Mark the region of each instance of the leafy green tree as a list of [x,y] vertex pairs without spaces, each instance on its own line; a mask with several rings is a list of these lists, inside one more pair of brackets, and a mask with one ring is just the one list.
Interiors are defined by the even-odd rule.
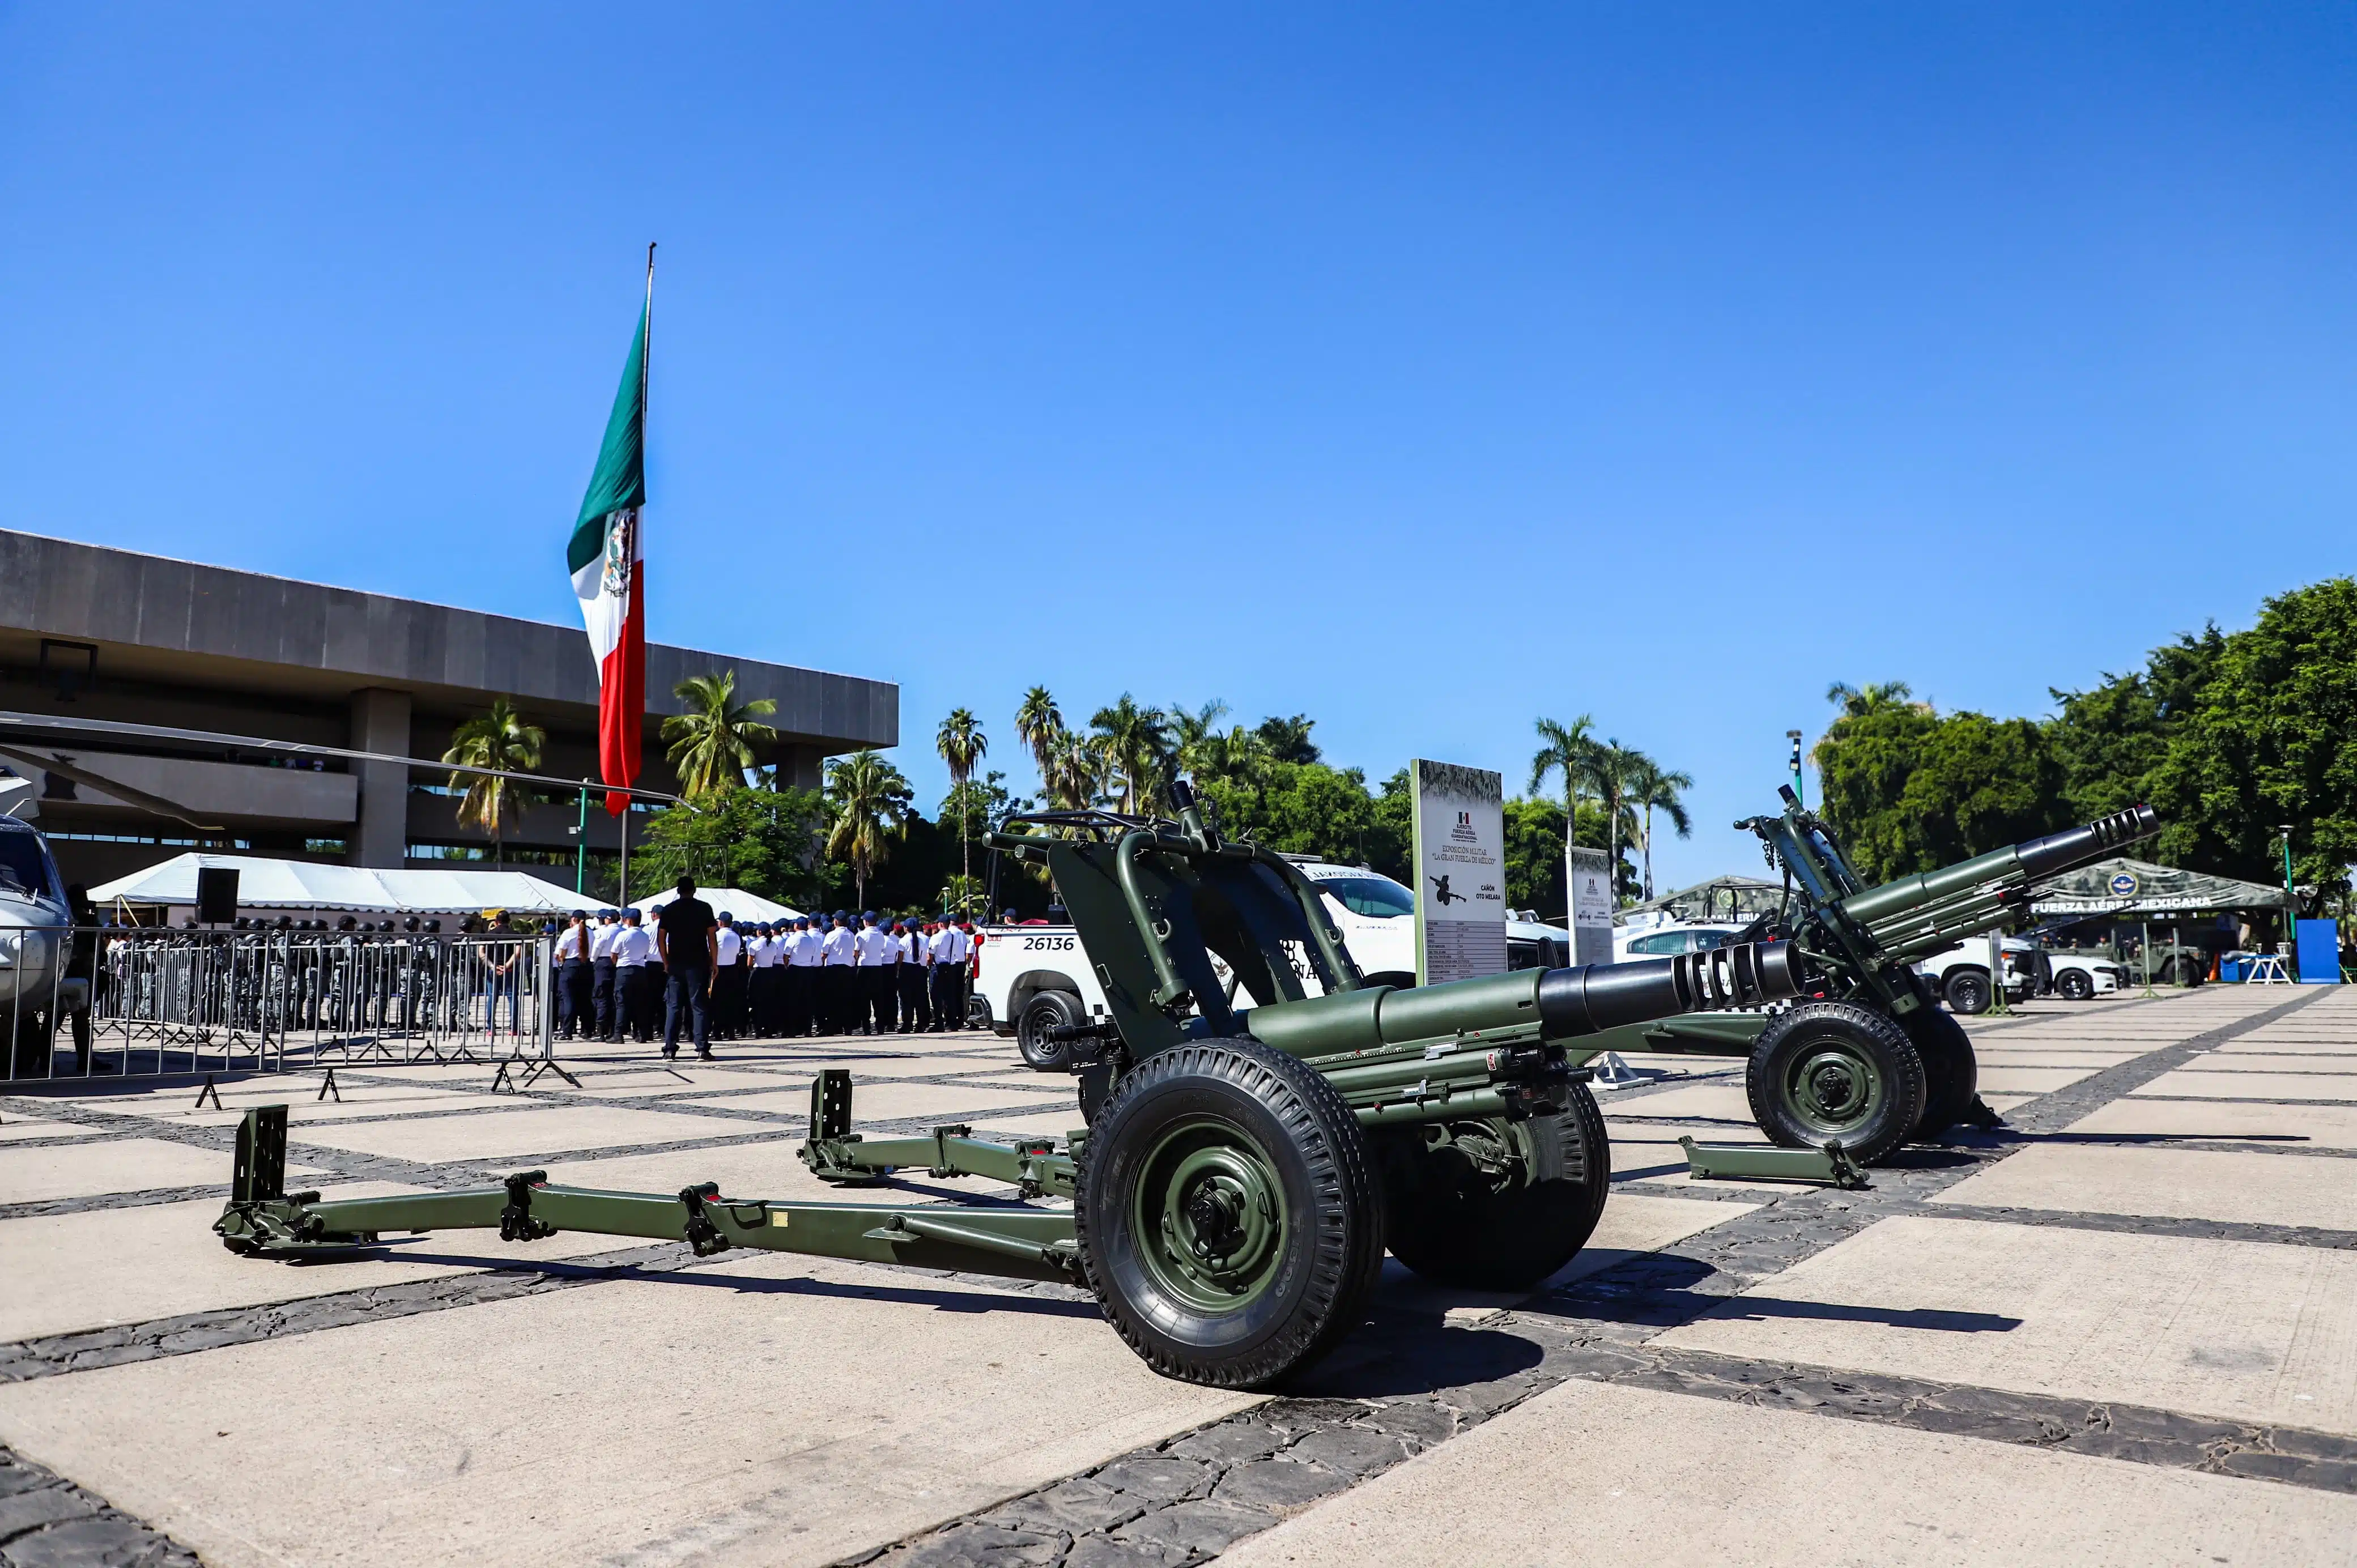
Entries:
[[[441,761],[470,768],[533,773],[540,768],[546,741],[545,729],[523,722],[509,696],[496,697],[487,711],[458,725]],[[477,773],[453,773],[448,786],[462,791],[456,815],[462,825],[477,825],[493,836],[495,865],[503,865],[502,831],[511,816],[534,802],[535,795],[511,779]]]
[[726,787],[691,806],[673,806],[652,815],[631,855],[634,878],[660,887],[685,874],[710,886],[734,886],[802,909],[817,902],[823,887],[818,863],[820,835],[827,819],[825,801],[816,790],[755,789],[739,785]]
[[1201,785],[1203,796],[1212,803],[1223,832],[1285,853],[1306,854],[1353,864],[1370,859],[1369,847],[1378,832],[1375,803],[1361,769],[1336,769],[1326,764],[1270,762],[1257,785],[1216,779]]
[[827,768],[825,796],[830,816],[826,853],[852,869],[856,903],[866,903],[866,886],[877,865],[889,855],[893,841],[907,836],[912,789],[899,769],[870,747],[829,762]]
[[756,764],[755,746],[775,743],[779,732],[759,719],[775,712],[775,701],[764,697],[739,704],[732,701],[737,674],[733,669],[717,673],[690,677],[674,685],[674,694],[685,706],[685,712],[664,719],[661,734],[668,745],[667,757],[680,779],[682,795],[697,801],[744,783],[744,773]]
[[2062,769],[2068,818],[2080,822],[2157,799],[2161,770],[2171,744],[2218,668],[2226,641],[2213,622],[2198,637],[2189,634],[2152,650],[2143,671],[2105,677],[2101,684],[2085,692],[2051,691],[2061,711],[2047,727],[2056,760]]
[[[2202,865],[2265,884],[2281,878],[2278,826],[2291,823],[2296,879],[2335,896],[2347,893],[2349,864],[2357,858],[2357,581],[2339,576],[2268,598],[2255,627],[2224,637],[2153,777],[2155,801],[2166,823],[2161,848],[2175,863]],[[2180,663],[2198,667],[2199,656],[2186,656]]]
[[1276,762],[1297,765],[1317,764],[1321,760],[1321,751],[1309,738],[1316,721],[1297,714],[1287,717],[1265,717],[1253,733],[1270,759]]
[[1168,711],[1169,730],[1175,769],[1191,777],[1207,771],[1209,750],[1218,738],[1216,723],[1230,711],[1227,703],[1215,699],[1191,710],[1182,704],[1175,704]]

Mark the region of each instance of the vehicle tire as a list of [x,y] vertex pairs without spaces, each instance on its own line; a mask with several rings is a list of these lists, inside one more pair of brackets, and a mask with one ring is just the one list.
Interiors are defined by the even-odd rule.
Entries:
[[1943,988],[1950,1009],[1958,1014],[1976,1015],[1988,1011],[1992,999],[1992,987],[1989,976],[1984,972],[1974,969],[1958,969],[1949,974]]
[[1926,1083],[1925,1110],[1911,1136],[1918,1142],[1937,1138],[1952,1126],[1977,1120],[1977,1063],[1971,1039],[1953,1015],[1931,1005],[1921,1005],[1901,1017],[1900,1025],[1923,1063]]
[[1386,1130],[1378,1145],[1386,1200],[1385,1230],[1391,1251],[1410,1270],[1438,1285],[1505,1292],[1534,1287],[1565,1267],[1587,1241],[1603,1210],[1610,1178],[1609,1146],[1603,1118],[1587,1087],[1577,1084],[1570,1112],[1521,1122],[1491,1119]]
[[2065,969],[2057,973],[2054,983],[2054,991],[2066,1000],[2083,1001],[2091,999],[2094,993],[2094,985],[2092,978],[2083,971],[2075,969]]
[[1747,1067],[1747,1090],[1754,1119],[1773,1143],[1791,1147],[1817,1146],[1835,1140],[1859,1164],[1874,1164],[1898,1148],[1922,1121],[1927,1089],[1922,1057],[1900,1026],[1880,1012],[1849,1002],[1811,1002],[1776,1017],[1756,1041]]
[[1318,1357],[1360,1324],[1384,1254],[1383,1195],[1366,1140],[1340,1095],[1313,1067],[1254,1041],[1216,1040],[1170,1047],[1144,1058],[1124,1077],[1100,1112],[1078,1163],[1073,1216],[1086,1282],[1115,1330],[1160,1375],[1220,1388],[1263,1389]]
[[1080,997],[1069,992],[1050,990],[1039,993],[1024,1007],[1017,1020],[1017,1039],[1020,1054],[1028,1066],[1041,1071],[1063,1071],[1069,1067],[1072,1049],[1071,1041],[1049,1039],[1047,1032],[1049,1028],[1077,1025],[1085,1020]]

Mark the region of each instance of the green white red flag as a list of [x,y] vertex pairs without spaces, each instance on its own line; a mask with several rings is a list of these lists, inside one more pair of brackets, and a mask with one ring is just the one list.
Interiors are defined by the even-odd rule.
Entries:
[[[650,247],[647,302],[631,345],[595,468],[570,541],[567,564],[600,678],[599,754],[602,782],[626,788],[634,782],[640,767],[642,714],[645,710],[645,630],[642,515],[645,499],[644,435],[653,252]],[[606,809],[617,817],[628,809],[629,795],[609,788]]]

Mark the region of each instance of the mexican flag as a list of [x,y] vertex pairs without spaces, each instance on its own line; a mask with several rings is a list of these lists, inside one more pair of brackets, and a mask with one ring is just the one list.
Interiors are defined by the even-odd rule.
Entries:
[[[600,677],[599,749],[601,778],[608,786],[630,786],[640,772],[645,677],[644,576],[641,522],[645,494],[643,448],[651,283],[651,250],[648,301],[632,342],[599,453],[571,539],[567,564]],[[609,789],[606,809],[617,817],[627,810],[629,796]]]

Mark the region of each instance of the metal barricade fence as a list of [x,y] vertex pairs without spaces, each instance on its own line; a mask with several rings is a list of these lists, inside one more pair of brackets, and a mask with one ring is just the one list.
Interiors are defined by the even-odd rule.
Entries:
[[275,930],[226,931],[118,927],[0,927],[0,1016],[8,1047],[0,1057],[0,1081],[284,1069],[365,1062],[470,1061],[552,1058],[556,1018],[552,937],[538,933],[458,934]]

